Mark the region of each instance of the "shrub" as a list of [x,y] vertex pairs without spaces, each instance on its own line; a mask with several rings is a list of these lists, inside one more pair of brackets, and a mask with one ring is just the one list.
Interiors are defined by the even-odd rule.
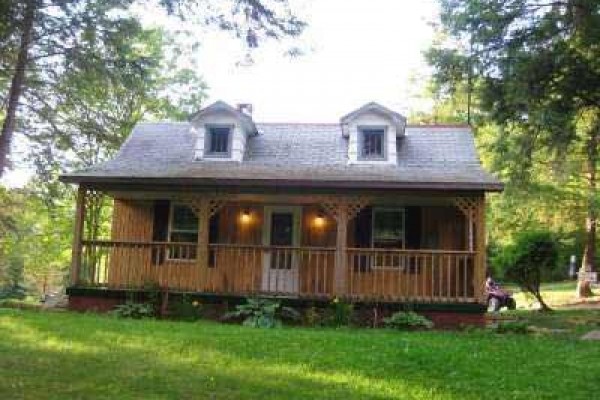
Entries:
[[191,299],[188,295],[183,295],[180,299],[170,302],[169,307],[169,315],[173,318],[182,320],[187,321],[196,321],[202,317],[202,309],[201,304],[197,301]]
[[423,316],[410,311],[407,312],[401,311],[395,313],[390,317],[384,319],[384,323],[387,327],[402,330],[406,330],[417,329],[422,328],[429,329],[433,328],[434,324],[430,320]]
[[22,300],[26,298],[28,289],[20,283],[17,283],[12,285],[0,288],[0,299],[13,299]]
[[505,265],[505,272],[506,278],[518,284],[522,290],[534,296],[540,305],[542,310],[551,310],[543,300],[540,291],[540,286],[542,279],[543,271],[551,269],[556,265],[558,257],[558,246],[556,240],[550,232],[544,231],[525,231],[518,234],[513,245],[508,247],[502,257],[502,261]]
[[292,308],[282,306],[279,302],[266,299],[254,298],[247,298],[246,303],[236,306],[236,310],[225,315],[223,319],[230,319],[243,318],[243,325],[258,328],[275,328],[282,326],[282,320],[300,320],[300,314]]
[[346,326],[350,325],[353,317],[354,311],[353,304],[342,301],[336,298],[331,302],[330,311],[331,309],[331,315],[329,318],[329,324],[336,327]]
[[118,317],[125,318],[130,318],[137,319],[155,317],[155,310],[152,304],[146,303],[137,303],[128,301],[126,303],[116,306],[112,313],[114,315]]
[[323,312],[319,308],[312,306],[305,309],[303,317],[303,323],[308,326],[319,326],[323,325],[324,320],[324,316]]

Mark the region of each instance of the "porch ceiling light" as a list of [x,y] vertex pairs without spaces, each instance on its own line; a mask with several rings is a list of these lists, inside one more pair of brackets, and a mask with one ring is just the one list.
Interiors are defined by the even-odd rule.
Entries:
[[326,222],[324,213],[321,211],[319,211],[315,217],[314,222],[315,227],[320,228],[324,227],[325,223]]
[[244,208],[242,212],[241,217],[240,219],[243,224],[248,224],[251,220],[251,214],[249,209],[248,208]]

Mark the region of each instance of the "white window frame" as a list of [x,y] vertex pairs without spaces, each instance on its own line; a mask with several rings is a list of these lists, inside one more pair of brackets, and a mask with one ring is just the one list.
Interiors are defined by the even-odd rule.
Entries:
[[[177,202],[170,202],[169,218],[167,239],[170,244],[178,244],[176,243],[188,244],[193,242],[172,242],[171,237],[172,233],[194,233],[197,235],[199,234],[198,229],[194,230],[186,229],[173,229],[174,213],[175,207],[180,206],[189,208],[189,206],[183,203]],[[170,251],[171,245],[169,247],[167,250],[166,259],[170,261],[187,262],[193,262],[197,259],[197,254],[193,257],[189,258],[177,257],[172,256]]]
[[[205,138],[204,147],[205,149],[204,154],[205,158],[230,159],[232,156],[233,136],[235,131],[235,126],[230,124],[205,124]],[[211,152],[211,145],[213,132],[211,131],[214,129],[228,129],[227,148],[227,152]]]
[[[375,235],[375,216],[378,211],[399,211],[402,215],[402,230],[401,237],[397,238],[402,242],[402,248],[392,248],[389,250],[406,249],[406,211],[405,207],[399,206],[380,206],[372,208],[371,223],[371,248],[376,249],[375,244],[376,240]],[[370,265],[372,269],[390,269],[395,270],[400,269],[404,269],[405,261],[403,255],[398,258],[399,263],[391,265],[382,265],[377,262],[378,256],[372,255]]]
[[[362,125],[357,127],[358,133],[358,138],[357,142],[358,144],[357,161],[387,161],[388,157],[388,145],[387,141],[388,133],[388,126],[379,126],[375,125],[371,126],[366,125]],[[381,131],[382,150],[382,154],[377,156],[371,155],[369,156],[364,154],[365,137],[365,133],[369,131]]]

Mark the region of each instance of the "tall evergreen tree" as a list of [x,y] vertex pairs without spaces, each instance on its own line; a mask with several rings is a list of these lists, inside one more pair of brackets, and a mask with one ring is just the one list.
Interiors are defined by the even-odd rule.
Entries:
[[[435,66],[437,83],[448,89],[458,82],[463,83],[473,76],[479,83],[473,87],[486,117],[502,127],[495,143],[496,163],[509,173],[512,179],[527,180],[531,172],[545,162],[549,172],[568,174],[584,185],[586,243],[582,263],[582,271],[595,270],[596,256],[596,233],[598,220],[599,198],[597,186],[600,144],[600,26],[600,0],[506,0],[441,0],[441,18],[442,24],[451,41],[430,50],[428,54],[429,61]],[[578,289],[580,295],[589,295],[589,287],[583,285]]]

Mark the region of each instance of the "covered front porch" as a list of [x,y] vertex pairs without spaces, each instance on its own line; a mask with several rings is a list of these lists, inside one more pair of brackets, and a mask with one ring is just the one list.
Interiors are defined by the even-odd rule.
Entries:
[[[259,295],[324,300],[336,297],[354,301],[420,303],[482,303],[485,268],[484,239],[484,195],[480,192],[446,192],[442,191],[377,193],[265,193],[168,190],[156,191],[81,186],[78,191],[76,225],[70,286],[79,288],[140,289],[159,286],[174,291],[229,296]],[[112,220],[109,235],[90,227],[98,217],[95,206],[113,200]]]

